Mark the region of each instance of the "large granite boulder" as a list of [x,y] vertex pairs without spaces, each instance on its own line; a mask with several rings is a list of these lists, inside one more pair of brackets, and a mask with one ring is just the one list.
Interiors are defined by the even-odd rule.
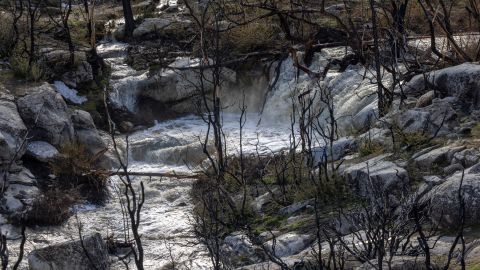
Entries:
[[87,62],[87,54],[83,51],[76,51],[74,54],[74,59],[75,63],[73,69],[70,65],[70,52],[67,50],[46,47],[40,50],[40,54],[41,56],[39,60],[40,65],[44,68],[46,77],[53,78],[62,79],[65,83],[71,87],[76,87],[78,83],[85,83],[93,80],[93,74],[91,65]]
[[[140,91],[140,95],[165,104],[174,104],[194,97],[200,94],[199,88],[201,76],[197,68],[199,64],[199,59],[181,58],[177,58],[176,61],[169,65],[169,69],[161,71],[142,83]],[[205,91],[207,92],[213,90],[212,78],[213,76],[212,71],[208,69],[204,71],[204,78],[203,82]],[[234,82],[236,79],[236,75],[234,71],[226,68],[223,68],[221,72],[221,80],[224,82]]]
[[225,237],[224,242],[221,248],[222,253],[227,260],[228,264],[236,267],[250,264],[259,263],[265,259],[263,253],[260,248],[254,246],[251,242],[247,235],[241,232],[235,232]]
[[14,97],[7,93],[5,89],[0,88],[0,166],[4,166],[10,163],[13,159],[17,159],[21,158],[25,151],[25,147],[21,147],[23,139],[27,130],[25,125],[17,110],[17,106],[14,101]]
[[394,193],[397,191],[402,191],[409,182],[408,172],[403,168],[391,161],[385,160],[389,155],[382,155],[357,164],[348,164],[342,167],[341,170],[342,175],[346,178],[348,184],[361,196],[367,196],[371,194],[373,189],[380,192],[390,192]]
[[293,255],[298,253],[302,251],[310,246],[314,240],[314,236],[306,234],[299,234],[294,232],[290,232],[279,236],[274,239],[270,240],[265,244],[270,250],[274,254],[279,257],[285,257]]
[[[416,166],[423,171],[431,170],[434,166],[443,167],[447,166],[451,164],[454,158],[456,153],[465,150],[465,147],[463,146],[448,145],[443,147],[437,148],[428,148],[417,153],[412,156],[412,158]],[[461,158],[460,156],[457,157]]]
[[51,269],[60,270],[90,270],[94,269],[101,270],[108,269],[109,263],[108,250],[106,244],[99,233],[97,233],[90,236],[84,237],[82,241],[72,241],[50,246],[32,251],[28,256],[28,261],[30,270],[47,270]]
[[456,173],[448,178],[442,183],[434,187],[426,196],[424,200],[430,202],[432,208],[431,217],[434,222],[445,228],[456,229],[459,224],[460,216],[459,189],[461,184],[461,191],[465,204],[465,218],[466,225],[476,225],[480,224],[480,164],[478,164],[464,171]]
[[454,129],[457,125],[458,116],[455,105],[457,105],[458,99],[450,97],[442,99],[434,99],[431,105],[425,107],[403,110],[394,112],[389,122],[395,127],[405,133],[410,134],[414,133],[423,134],[430,136],[438,136],[451,134]]
[[357,143],[355,139],[350,137],[343,137],[333,142],[331,146],[330,145],[319,147],[313,149],[314,161],[315,164],[322,163],[327,161],[336,161],[341,159],[349,153],[357,148]]
[[26,95],[18,99],[17,103],[19,110],[21,116],[25,122],[29,130],[30,137],[34,140],[45,141],[58,148],[73,142],[74,131],[68,107],[61,95],[54,90],[50,84],[45,83],[37,87],[32,88]]
[[418,97],[431,90],[437,91],[443,95],[456,97],[463,102],[471,104],[474,108],[478,108],[480,105],[479,93],[480,95],[480,65],[472,63],[465,63],[463,64],[415,76],[412,80],[405,85],[404,90],[405,94]]
[[133,32],[133,37],[136,39],[152,39],[161,37],[172,36],[176,36],[181,35],[190,29],[193,25],[191,21],[189,20],[178,18],[173,19],[169,18],[145,18],[140,25],[137,26]]

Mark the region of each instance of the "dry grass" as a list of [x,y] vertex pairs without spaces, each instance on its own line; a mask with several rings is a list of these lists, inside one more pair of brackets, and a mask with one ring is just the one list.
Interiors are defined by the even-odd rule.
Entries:
[[275,42],[278,37],[278,33],[281,31],[275,27],[275,25],[262,21],[248,24],[243,26],[237,27],[231,30],[228,36],[229,41],[232,43],[235,49],[240,52],[246,52],[254,50],[265,47],[268,47],[275,43]]
[[66,190],[77,190],[80,196],[86,200],[93,203],[103,203],[108,196],[108,190],[107,186],[108,182],[108,178],[106,174],[93,170],[96,157],[92,158],[90,156],[82,145],[81,145],[75,143],[64,146],[60,151],[63,157],[60,161],[52,163],[51,166],[53,172],[57,177],[56,181],[59,186]]

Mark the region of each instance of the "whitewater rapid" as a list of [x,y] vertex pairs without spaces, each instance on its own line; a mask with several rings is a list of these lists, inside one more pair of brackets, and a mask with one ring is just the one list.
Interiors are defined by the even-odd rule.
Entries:
[[[145,203],[141,216],[140,232],[142,236],[145,253],[145,269],[161,269],[174,260],[180,269],[210,269],[210,262],[206,249],[194,236],[192,229],[192,215],[193,203],[189,194],[195,179],[177,179],[153,177],[134,177],[135,186],[143,181],[145,185]],[[253,104],[248,108],[257,108],[246,112],[241,132],[240,125],[240,113],[226,110],[222,115],[222,125],[228,155],[238,155],[241,147],[245,154],[269,155],[289,148],[292,138],[298,134],[297,127],[291,128],[292,102],[299,93],[317,87],[305,73],[298,74],[289,58],[282,62],[280,78],[272,92],[267,95],[267,101],[262,115],[259,115],[258,104],[262,104],[265,91],[258,92],[252,90],[252,95],[246,98]],[[199,115],[191,115],[157,123],[152,127],[129,134],[129,170],[137,172],[159,172],[189,174],[201,169],[205,164],[206,157],[202,149],[208,127],[204,120]],[[118,193],[118,179],[111,178],[111,199],[103,206],[85,204],[76,206],[73,210],[76,214],[63,225],[54,227],[40,227],[29,229],[26,251],[65,241],[78,239],[78,228],[77,217],[85,235],[96,232],[101,233],[103,237],[112,236],[117,239],[123,239],[124,223]],[[374,110],[372,104],[375,104],[375,88],[369,73],[361,66],[352,66],[343,72],[330,71],[320,87],[325,87],[331,92],[334,99],[336,117],[348,128],[352,119],[366,110]],[[139,84],[148,77],[147,72],[134,70],[125,62],[128,44],[112,41],[99,44],[97,51],[111,67],[110,98],[114,103],[122,105],[132,112],[136,112]],[[316,55],[311,68],[321,71],[329,60],[342,57],[349,51],[345,48],[325,49]],[[113,269],[121,268],[119,262],[114,260]],[[27,263],[25,259],[22,265],[27,270]],[[126,139],[122,135],[119,140]]]

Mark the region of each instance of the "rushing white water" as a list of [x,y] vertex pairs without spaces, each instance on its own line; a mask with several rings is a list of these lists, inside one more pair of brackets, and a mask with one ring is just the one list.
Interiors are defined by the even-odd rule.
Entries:
[[137,71],[130,67],[125,61],[128,44],[117,42],[107,42],[100,44],[97,48],[98,54],[104,58],[105,62],[109,64],[111,68],[111,76],[110,85],[113,90],[110,94],[110,100],[120,107],[124,106],[130,111],[135,112],[137,100],[139,84],[144,80],[147,79],[147,71]]
[[[146,256],[145,269],[160,269],[174,260],[180,268],[199,269],[210,269],[206,248],[197,242],[193,235],[191,221],[193,205],[190,195],[193,179],[173,179],[143,178],[137,177],[134,181],[137,186],[141,179],[146,187],[146,201],[142,215],[141,230]],[[298,73],[290,58],[282,64],[281,72],[275,90],[269,94],[260,125],[258,110],[265,91],[251,91],[246,99],[249,108],[254,108],[245,115],[246,119],[241,132],[240,127],[240,114],[232,109],[223,114],[223,127],[228,154],[235,155],[240,151],[240,145],[245,153],[269,154],[289,147],[292,131],[290,125],[290,117],[292,113],[292,101],[298,93],[310,88],[319,91],[306,74]],[[137,132],[129,136],[130,148],[130,170],[142,172],[174,172],[189,173],[197,169],[206,159],[202,147],[208,128],[201,116],[185,116],[177,119],[161,122],[148,129]],[[337,117],[346,123],[355,115],[371,105],[376,100],[373,95],[375,88],[370,78],[364,79],[364,69],[359,66],[354,66],[341,73],[333,71],[328,73],[321,85],[331,91],[335,104]],[[135,112],[139,86],[147,77],[147,72],[136,71],[125,63],[125,58],[127,45],[119,42],[108,42],[98,45],[98,53],[110,64],[112,71],[111,84],[113,91],[110,97],[116,104]],[[81,205],[75,208],[84,233],[100,232],[104,237],[112,234],[117,238],[122,239],[124,230],[122,212],[114,184],[112,184],[112,199],[104,206]],[[78,239],[78,225],[74,216],[65,225],[58,227],[46,227],[30,230],[26,251],[72,239]],[[346,51],[344,47],[325,51],[316,55],[310,69],[321,72],[329,60],[342,57]],[[227,94],[230,98],[229,102],[239,101],[238,95]],[[238,104],[229,104],[233,108],[238,108]],[[113,268],[120,268],[118,261]],[[116,183],[117,179],[112,179],[112,183]]]

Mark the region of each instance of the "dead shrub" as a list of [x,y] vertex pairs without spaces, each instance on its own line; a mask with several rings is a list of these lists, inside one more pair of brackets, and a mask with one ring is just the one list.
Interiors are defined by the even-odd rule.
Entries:
[[34,201],[31,207],[22,218],[22,221],[29,225],[60,225],[72,215],[71,206],[81,201],[81,196],[74,190],[67,191],[57,188],[46,191]]
[[62,157],[59,161],[51,163],[52,172],[56,177],[55,182],[62,190],[78,190],[80,196],[91,203],[102,204],[108,197],[108,175],[104,172],[96,170],[93,170],[95,161],[99,158],[98,156],[90,157],[83,146],[77,143],[65,145],[60,151]]

